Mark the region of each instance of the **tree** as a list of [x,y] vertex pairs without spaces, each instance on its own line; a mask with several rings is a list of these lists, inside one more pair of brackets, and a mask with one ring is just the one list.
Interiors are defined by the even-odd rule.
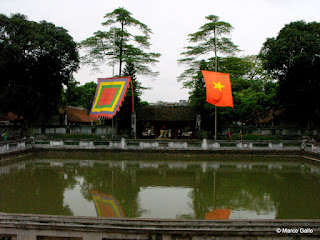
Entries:
[[[270,77],[267,72],[262,70],[262,63],[254,56],[247,56],[242,58],[236,57],[230,57],[218,58],[218,64],[221,71],[229,73],[232,86],[233,99],[235,108],[220,108],[218,117],[220,122],[226,125],[235,122],[241,122],[249,125],[258,123],[259,119],[263,118],[269,114],[270,114],[270,110],[277,110],[278,103],[277,100],[277,84]],[[196,76],[195,75],[189,98],[190,104],[197,112],[201,114],[202,120],[202,128],[205,130],[210,131],[213,126],[214,118],[214,106],[206,102],[206,92],[205,85],[202,74],[200,70],[205,70],[214,71],[214,59],[210,58],[208,61],[202,60],[200,63],[199,69]]]
[[[112,12],[105,15],[106,21],[102,23],[103,26],[110,27],[108,31],[96,31],[93,36],[81,42],[81,47],[87,50],[87,52],[83,59],[84,59],[84,63],[88,63],[94,66],[96,66],[107,61],[109,65],[114,65],[115,61],[118,61],[119,67],[119,76],[122,76],[122,67],[124,63],[131,62],[135,64],[135,68],[138,74],[152,75],[157,73],[153,72],[148,65],[156,63],[161,54],[157,53],[149,52],[144,51],[150,48],[150,35],[152,32],[147,26],[131,16],[132,14],[123,8],[117,8]],[[138,29],[142,35],[134,35],[128,31],[133,27]]]
[[65,105],[67,105],[85,108],[88,112],[90,112],[94,98],[97,85],[96,83],[92,82],[85,83],[84,85],[78,86],[80,82],[77,82],[73,80],[74,81],[70,81],[64,94],[65,94],[66,101]]
[[[196,75],[201,62],[197,58],[201,56],[210,54],[210,53],[214,52],[215,62],[215,71],[218,71],[217,65],[217,61],[218,57],[217,52],[228,55],[233,55],[238,49],[229,38],[222,36],[230,34],[232,27],[230,23],[219,21],[219,17],[214,15],[210,15],[205,18],[210,21],[199,28],[201,29],[197,32],[189,35],[189,42],[198,44],[195,46],[189,46],[185,48],[188,50],[180,54],[186,57],[177,61],[181,64],[185,64],[189,67],[178,77],[178,81],[186,81],[183,83],[184,87],[191,88],[196,85],[194,81],[197,81]],[[217,107],[215,107],[215,135],[215,139],[217,139]]]
[[40,119],[45,123],[49,116],[55,113],[60,103],[62,89],[64,84],[66,85],[71,78],[74,71],[78,69],[79,60],[76,43],[64,28],[54,26],[54,24],[43,21],[39,23],[27,20],[25,15],[15,14],[10,17],[0,14],[0,70],[1,74],[0,89],[0,110],[2,113],[11,112],[23,117],[26,122],[31,123],[36,120]]
[[300,119],[305,122],[309,119],[315,123],[319,122],[320,104],[319,98],[320,90],[320,82],[319,78],[320,72],[320,23],[315,22],[307,23],[303,21],[297,21],[286,25],[283,27],[276,38],[269,38],[264,44],[260,52],[260,57],[263,61],[264,66],[273,76],[279,80],[279,94],[280,102],[286,110],[287,114],[295,116],[295,119]]
[[63,107],[66,107],[67,105],[72,106],[78,106],[77,103],[79,97],[78,90],[78,89],[80,82],[77,81],[73,78],[72,77],[68,83],[67,83],[66,87],[62,93],[62,97],[61,104]]
[[[138,109],[141,105],[144,105],[140,97],[143,89],[144,90],[148,88],[142,87],[141,83],[137,80],[136,73],[135,64],[132,62],[128,61],[125,66],[125,67],[123,71],[123,75],[127,76],[131,76],[132,83],[133,87],[134,101],[134,110]],[[125,97],[119,113],[120,128],[125,129],[126,129],[128,133],[131,133],[131,121],[128,121],[128,119],[131,119],[132,109],[132,90],[131,83],[129,86]]]
[[[184,64],[188,66],[188,69],[186,70],[178,77],[178,81],[183,81],[188,80],[184,84],[185,87],[192,88],[193,82],[192,78],[196,75],[202,60],[198,60],[199,57],[213,53],[216,57],[218,52],[220,54],[229,56],[234,54],[235,52],[239,51],[238,47],[232,42],[230,38],[224,37],[225,35],[229,35],[233,27],[228,22],[219,21],[219,17],[214,15],[210,15],[205,18],[210,21],[199,28],[201,29],[197,32],[189,35],[189,42],[198,44],[195,46],[189,46],[185,48],[188,50],[180,54],[186,58],[179,59],[178,61],[180,64]],[[215,42],[217,47],[215,49]]]
[[[132,83],[133,87],[134,97],[135,108],[140,106],[141,99],[140,97],[142,93],[142,89],[143,90],[149,89],[147,88],[142,86],[140,82],[137,79],[136,75],[136,71],[135,64],[132,62],[128,61],[125,66],[124,70],[123,71],[123,75],[127,76],[131,76]],[[128,91],[125,98],[124,103],[125,104],[128,102],[132,103],[132,92],[131,83],[128,88]]]

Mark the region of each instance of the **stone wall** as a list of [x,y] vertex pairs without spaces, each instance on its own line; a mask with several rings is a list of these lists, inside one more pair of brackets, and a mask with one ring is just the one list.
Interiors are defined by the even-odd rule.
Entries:
[[81,126],[77,125],[71,125],[69,126],[49,126],[44,128],[42,127],[33,127],[33,131],[34,135],[42,135],[40,134],[49,135],[55,135],[62,134],[60,135],[69,134],[80,134],[97,135],[107,137],[111,137],[112,133],[112,129],[110,126],[96,125],[85,125]]
[[[306,137],[320,140],[320,133],[318,130],[314,130],[291,128],[279,128],[273,127],[273,128],[249,126],[237,127],[219,126],[219,135],[221,139],[226,138],[227,134],[230,130],[234,137],[234,138],[238,138],[238,135],[241,130],[245,134],[253,134],[267,136],[277,136],[284,139],[298,139],[304,137]],[[38,126],[34,126],[30,132],[30,134],[36,135],[48,135],[81,134],[96,135],[100,136],[104,138],[112,138],[112,127],[104,125],[62,125],[60,126],[48,126],[44,127]],[[8,139],[19,139],[21,136],[21,126],[7,125],[2,125],[0,128],[0,134],[7,130],[8,135]]]
[[15,240],[44,240],[61,239],[80,240],[135,239],[149,239],[178,240],[187,239],[192,240],[209,239],[224,240],[222,239],[239,240],[249,240],[270,239],[277,240],[300,239],[320,239],[320,220],[228,220],[218,221],[194,220],[190,221],[186,220],[135,219],[121,219],[77,217],[52,216],[25,214],[14,214],[0,213],[0,238],[3,236]]

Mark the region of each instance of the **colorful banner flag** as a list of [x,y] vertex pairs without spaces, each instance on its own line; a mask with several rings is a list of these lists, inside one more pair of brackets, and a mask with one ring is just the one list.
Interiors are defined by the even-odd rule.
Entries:
[[[99,78],[94,100],[91,108],[90,117],[94,117],[96,118],[100,117],[111,118],[114,116],[121,106],[125,96],[129,82],[131,82],[132,87],[132,82],[131,77],[120,77],[118,78]],[[132,89],[132,96],[133,94],[133,87]],[[134,106],[134,103],[131,104]]]
[[90,192],[94,201],[98,217],[113,217],[120,218],[124,217],[124,214],[118,202],[113,196],[104,194],[100,194],[98,191],[92,190]]
[[202,70],[202,73],[205,81],[207,97],[206,100],[210,103],[217,106],[224,107],[229,106],[233,108],[234,107],[233,102],[231,84],[229,74],[225,73],[206,71]]

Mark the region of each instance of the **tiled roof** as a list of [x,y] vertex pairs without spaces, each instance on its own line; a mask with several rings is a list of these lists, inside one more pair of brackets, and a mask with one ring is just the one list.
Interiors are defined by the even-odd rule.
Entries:
[[87,110],[83,108],[70,106],[66,106],[68,107],[62,108],[59,110],[60,114],[65,114],[66,111],[68,121],[70,122],[85,123],[96,122],[97,120],[97,119],[89,117],[89,114]]
[[11,112],[8,113],[1,116],[1,118],[2,121],[11,121],[9,122],[16,120],[22,120],[23,118],[22,116],[18,117],[18,116]]

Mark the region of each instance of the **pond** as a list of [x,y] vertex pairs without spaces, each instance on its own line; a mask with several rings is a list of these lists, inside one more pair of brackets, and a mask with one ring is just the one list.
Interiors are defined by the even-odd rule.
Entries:
[[48,155],[28,157],[10,165],[0,167],[0,212],[44,214],[56,215],[143,218],[186,219],[320,219],[320,165],[295,157],[262,156],[258,157],[243,156],[237,157],[219,156],[176,155],[170,154],[119,155],[115,154],[108,156],[84,155],[80,158],[79,154],[66,156],[54,155]]

